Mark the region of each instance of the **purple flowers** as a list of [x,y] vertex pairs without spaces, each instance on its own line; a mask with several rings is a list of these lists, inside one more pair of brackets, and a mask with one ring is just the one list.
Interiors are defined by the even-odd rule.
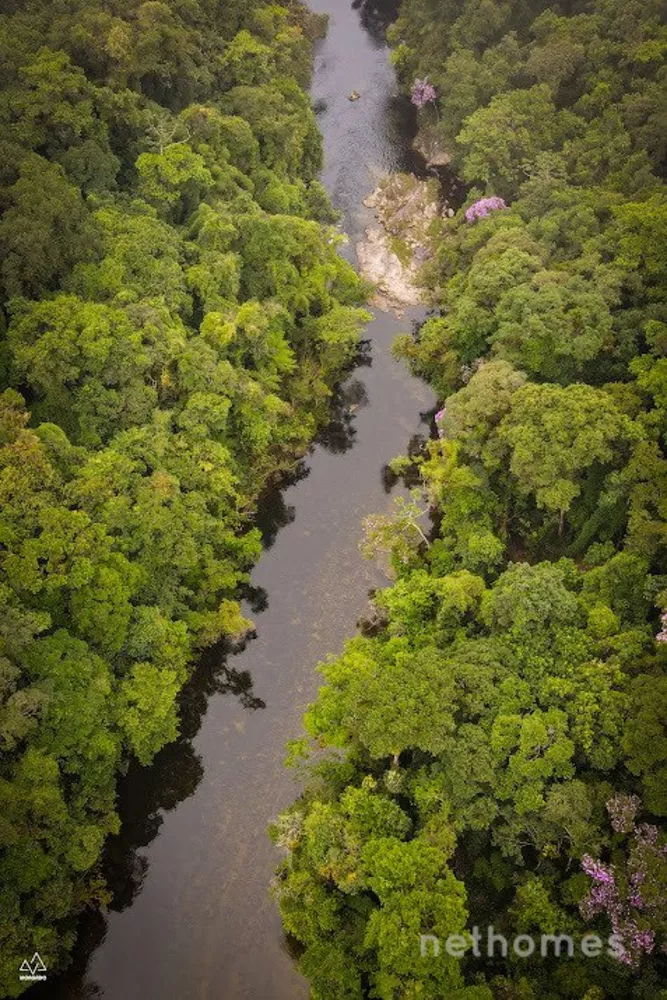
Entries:
[[656,641],[663,643],[667,641],[667,611],[663,611],[661,618],[662,627],[660,632],[656,636]]
[[625,965],[636,966],[643,953],[650,954],[655,946],[655,933],[649,924],[659,918],[664,908],[667,877],[665,861],[667,846],[659,844],[657,827],[647,824],[635,825],[634,819],[641,803],[637,797],[619,794],[613,796],[606,804],[615,833],[632,834],[626,861],[607,866],[588,855],[582,857],[582,869],[591,879],[593,883],[587,895],[580,903],[581,913],[587,920],[604,912],[610,920],[613,932],[619,940],[622,950],[619,958]]
[[428,78],[420,79],[416,78],[413,84],[411,95],[411,102],[418,108],[422,108],[427,105],[436,101],[437,94],[434,86],[428,82]]
[[467,209],[465,215],[468,222],[472,222],[476,219],[486,217],[491,211],[508,208],[505,202],[502,198],[495,196],[478,200]]
[[606,885],[613,886],[615,882],[614,876],[612,872],[600,863],[595,861],[590,855],[586,854],[582,858],[581,864],[584,872],[590,876],[595,883]]
[[443,404],[442,410],[441,408],[435,415],[435,421],[439,437],[442,438],[444,435],[444,431],[440,424],[444,421],[446,415],[446,408]]

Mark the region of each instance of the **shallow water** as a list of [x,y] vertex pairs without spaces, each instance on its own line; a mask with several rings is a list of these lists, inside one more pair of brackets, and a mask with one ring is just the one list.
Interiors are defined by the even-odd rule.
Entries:
[[[257,635],[240,653],[227,657],[219,650],[210,651],[184,695],[182,736],[177,743],[164,749],[150,768],[132,767],[121,788],[122,834],[109,844],[108,878],[116,896],[110,912],[85,919],[75,965],[70,973],[29,996],[60,998],[103,997],[107,1000],[294,1000],[309,995],[289,953],[268,888],[278,857],[266,834],[267,824],[299,791],[293,777],[282,765],[286,740],[300,736],[302,714],[318,688],[317,662],[339,649],[367,608],[369,590],[386,582],[378,566],[364,561],[357,550],[364,515],[389,508],[391,499],[386,463],[428,433],[435,400],[430,390],[390,357],[391,340],[424,313],[413,309],[401,320],[380,312],[368,327],[368,356],[342,387],[333,419],[290,482],[264,499],[258,520],[265,536],[265,551],[254,572],[245,610],[256,622]],[[388,5],[349,5],[349,0],[313,0],[313,9],[330,14],[329,32],[317,50],[312,92],[325,145],[324,183],[343,216],[342,226],[355,242],[370,219],[362,203],[384,171],[417,167],[409,143],[415,123],[409,103],[397,95],[383,34],[393,12]],[[355,103],[346,98],[353,89],[362,95]]]

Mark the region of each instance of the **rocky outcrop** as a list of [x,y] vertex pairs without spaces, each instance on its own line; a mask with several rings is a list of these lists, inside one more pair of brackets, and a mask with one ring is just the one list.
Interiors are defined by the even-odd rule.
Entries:
[[425,300],[424,294],[417,282],[417,270],[414,266],[404,264],[390,247],[385,233],[378,226],[367,230],[365,240],[357,246],[357,252],[361,274],[376,287],[372,299],[372,304],[385,311],[392,310],[401,316],[404,306],[422,304]]
[[440,217],[439,185],[436,179],[424,181],[409,174],[393,174],[383,179],[378,187],[363,204],[375,212],[377,224],[366,229],[365,239],[356,246],[361,274],[376,286],[373,304],[382,309],[391,309],[398,313],[407,305],[427,304],[426,292],[420,287],[419,272],[422,265],[431,255],[431,231],[435,220]]

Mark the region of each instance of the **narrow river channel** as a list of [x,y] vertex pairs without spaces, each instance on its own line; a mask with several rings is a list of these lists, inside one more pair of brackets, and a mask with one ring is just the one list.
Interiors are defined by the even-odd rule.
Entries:
[[[376,566],[365,562],[358,551],[362,518],[391,505],[385,463],[405,450],[416,435],[427,436],[435,400],[430,391],[390,357],[391,340],[424,313],[414,309],[402,319],[378,312],[367,330],[369,363],[358,366],[342,388],[336,418],[307,455],[297,476],[264,501],[259,520],[266,537],[266,550],[252,574],[252,599],[245,610],[256,622],[257,636],[237,655],[210,654],[185,694],[182,738],[162,752],[150,768],[133,767],[121,785],[122,834],[109,845],[109,878],[116,895],[108,913],[86,920],[74,970],[35,995],[62,998],[102,997],[110,1000],[295,1000],[309,993],[286,947],[268,887],[278,858],[265,833],[270,820],[294,798],[299,788],[283,765],[285,741],[301,734],[301,716],[319,685],[315,665],[329,653],[338,651],[366,609],[369,590],[386,582]],[[312,8],[330,15],[329,32],[317,49],[312,94],[325,144],[324,182],[342,218],[352,246],[370,220],[362,202],[384,171],[412,168],[409,144],[413,121],[408,103],[398,96],[383,33],[392,11],[345,0],[313,0]],[[354,89],[362,96],[354,103],[346,96]]]

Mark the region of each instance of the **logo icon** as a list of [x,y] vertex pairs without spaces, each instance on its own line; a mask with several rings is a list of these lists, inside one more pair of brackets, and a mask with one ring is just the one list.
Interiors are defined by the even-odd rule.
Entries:
[[31,960],[25,959],[22,963],[19,969],[20,974],[18,978],[22,981],[42,981],[46,980],[46,967],[38,952],[35,952]]

